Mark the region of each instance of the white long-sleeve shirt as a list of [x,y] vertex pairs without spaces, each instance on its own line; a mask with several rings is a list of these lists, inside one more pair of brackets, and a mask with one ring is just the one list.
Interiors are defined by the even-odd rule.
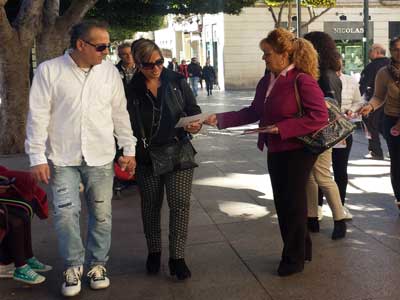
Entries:
[[349,110],[353,112],[356,112],[362,106],[363,102],[359,89],[359,85],[355,79],[352,76],[344,74],[340,74],[339,78],[342,82],[342,95],[341,112],[345,112]]
[[90,166],[100,166],[111,162],[115,155],[115,145],[114,134],[117,138],[118,143],[124,150],[124,155],[135,156],[136,139],[133,134],[128,113],[126,107],[126,100],[122,82],[119,73],[112,63],[105,61],[92,67],[87,74],[80,68],[76,64],[68,53],[64,55],[40,64],[36,71],[30,92],[29,101],[29,111],[27,123],[27,137],[25,143],[25,151],[29,155],[31,166],[47,163],[47,158],[58,166],[79,166],[83,160]]

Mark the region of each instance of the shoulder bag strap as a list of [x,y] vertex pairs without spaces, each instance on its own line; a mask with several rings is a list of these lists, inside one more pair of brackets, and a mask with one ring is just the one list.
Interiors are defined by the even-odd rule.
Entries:
[[302,73],[298,73],[296,77],[294,82],[295,96],[298,108],[298,116],[301,117],[304,115],[304,112],[302,108],[300,95],[298,89],[297,80]]

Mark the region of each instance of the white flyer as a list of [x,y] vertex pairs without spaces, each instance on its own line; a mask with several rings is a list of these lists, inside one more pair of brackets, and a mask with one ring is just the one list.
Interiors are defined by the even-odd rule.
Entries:
[[186,117],[184,117],[180,118],[178,122],[175,126],[175,128],[184,127],[193,122],[198,122],[202,123],[206,120],[209,115],[210,114],[203,113],[195,115]]

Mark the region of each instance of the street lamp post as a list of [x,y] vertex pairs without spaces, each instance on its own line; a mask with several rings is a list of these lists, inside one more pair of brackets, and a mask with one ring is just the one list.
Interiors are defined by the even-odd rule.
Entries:
[[364,34],[363,35],[363,52],[364,68],[368,63],[368,49],[369,45],[368,41],[369,33],[369,5],[368,0],[364,0],[363,17]]
[[296,0],[297,16],[297,21],[296,19],[297,27],[297,37],[301,37],[301,0]]

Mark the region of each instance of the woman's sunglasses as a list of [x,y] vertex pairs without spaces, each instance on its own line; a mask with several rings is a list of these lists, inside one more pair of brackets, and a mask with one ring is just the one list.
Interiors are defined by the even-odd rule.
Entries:
[[102,52],[106,49],[109,49],[111,45],[110,44],[106,44],[96,45],[89,42],[85,40],[82,40],[86,43],[93,47],[94,47],[97,52]]
[[150,62],[145,63],[141,63],[141,68],[145,70],[151,70],[156,66],[160,67],[161,66],[164,64],[164,59],[162,58],[157,60],[153,63],[148,63]]

